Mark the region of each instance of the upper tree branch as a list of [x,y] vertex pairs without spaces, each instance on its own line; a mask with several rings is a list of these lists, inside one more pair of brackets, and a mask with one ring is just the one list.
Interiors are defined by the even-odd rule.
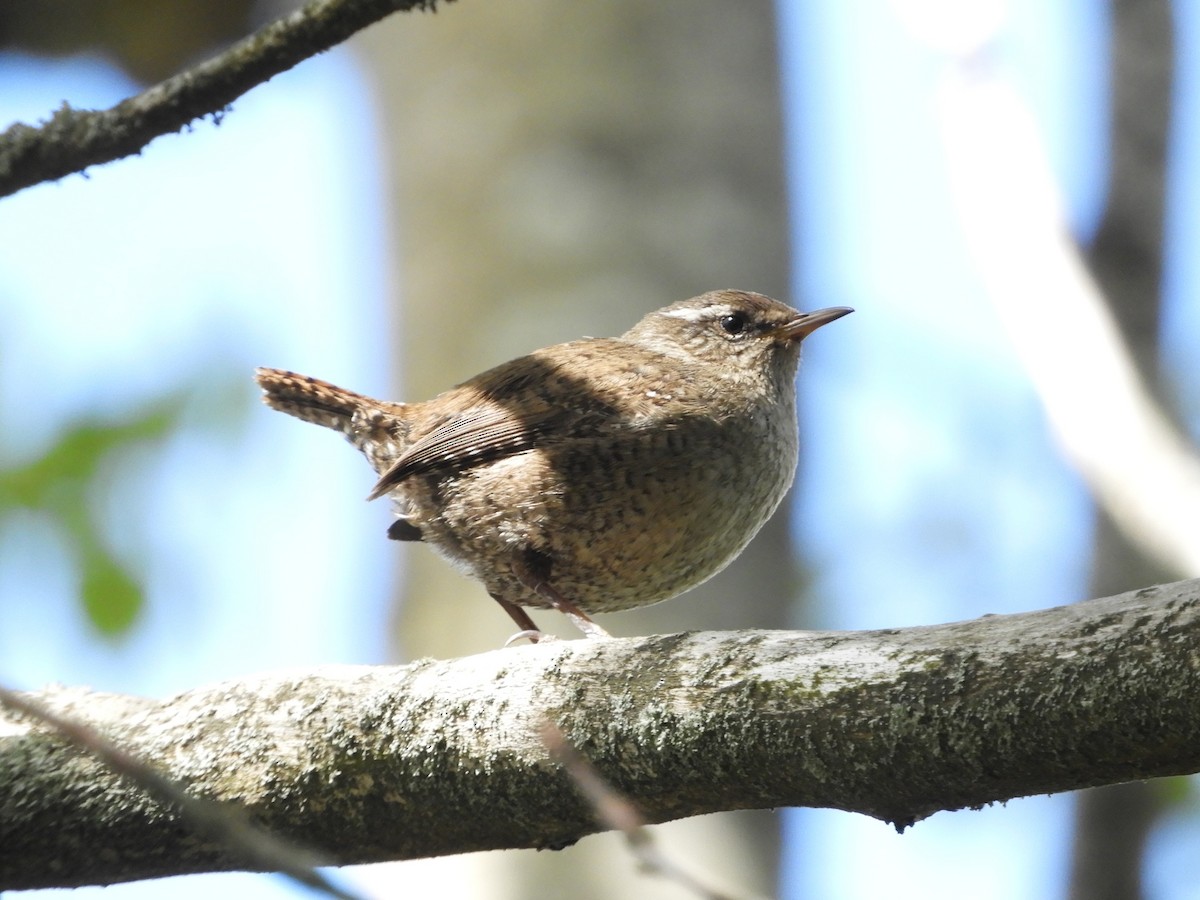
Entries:
[[[424,661],[400,668],[335,667],[265,676],[197,690],[160,702],[68,689],[44,692],[38,699],[60,712],[89,722],[196,794],[239,804],[267,828],[347,864],[502,847],[560,847],[598,829],[587,806],[538,736],[547,718],[652,822],[726,809],[798,805],[841,807],[904,826],[934,812],[1026,795],[1200,770],[1200,579],[1039,612],[924,628],[855,633],[739,632],[564,642],[504,650],[453,661]],[[0,889],[104,882],[238,867],[238,854],[192,834],[186,824],[52,732],[11,718],[0,720]]]
[[218,56],[132,97],[105,111],[74,110],[66,103],[38,128],[17,122],[0,135],[0,197],[32,185],[139,152],[156,136],[181,130],[194,120],[209,114],[219,115],[237,98],[258,84],[335,45],[394,11],[433,8],[436,0],[315,0],[301,9],[269,25]]

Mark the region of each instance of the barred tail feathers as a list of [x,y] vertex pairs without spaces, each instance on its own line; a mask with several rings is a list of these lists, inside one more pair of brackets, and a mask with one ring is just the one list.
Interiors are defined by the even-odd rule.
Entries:
[[339,431],[366,455],[377,472],[386,467],[399,449],[395,444],[397,426],[402,426],[405,404],[384,402],[344,389],[325,381],[286,370],[261,367],[255,370],[255,379],[264,392],[263,402],[271,408],[303,420]]

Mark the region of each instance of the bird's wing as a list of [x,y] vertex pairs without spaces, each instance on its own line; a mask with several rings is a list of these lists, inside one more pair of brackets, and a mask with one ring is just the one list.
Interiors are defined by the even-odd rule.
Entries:
[[511,456],[559,438],[581,435],[604,427],[604,421],[616,419],[616,412],[596,398],[582,398],[579,385],[564,380],[559,368],[533,355],[508,362],[449,391],[444,406],[453,411],[443,422],[434,423],[382,475],[367,498],[378,498],[408,478],[420,474],[453,471]]
[[[460,470],[558,442],[635,426],[657,404],[688,391],[681,381],[686,369],[653,351],[610,339],[585,339],[534,353],[505,363],[458,386],[433,403],[452,412],[442,421],[430,422],[426,430],[381,476],[368,499],[376,499],[413,475]],[[631,390],[631,385],[645,383],[661,387],[664,392]]]
[[418,440],[383,473],[368,497],[375,500],[409,477],[432,472],[458,470],[522,452],[533,447],[548,425],[562,415],[545,415],[533,417],[518,416],[504,407],[489,405],[466,410]]

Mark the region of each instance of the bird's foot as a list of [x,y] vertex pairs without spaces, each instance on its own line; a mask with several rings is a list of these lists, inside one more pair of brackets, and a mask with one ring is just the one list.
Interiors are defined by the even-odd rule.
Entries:
[[545,643],[552,643],[559,640],[558,636],[535,629],[526,629],[516,633],[506,640],[503,647],[508,647],[524,639],[528,639],[532,643],[536,644]]
[[611,638],[610,634],[593,620],[582,610],[567,598],[549,582],[551,565],[551,560],[546,554],[529,548],[514,560],[513,571],[519,581],[527,588],[542,597],[555,609],[564,614],[587,638]]
[[563,603],[563,605],[555,604],[555,608],[562,612],[588,639],[611,639],[612,635],[572,604]]

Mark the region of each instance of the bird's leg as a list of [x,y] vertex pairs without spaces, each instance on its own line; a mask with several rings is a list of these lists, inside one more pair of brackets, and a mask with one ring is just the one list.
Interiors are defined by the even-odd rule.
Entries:
[[508,639],[504,645],[506,647],[515,642],[524,639],[529,639],[532,643],[547,642],[557,639],[552,635],[542,632],[522,607],[509,601],[497,594],[491,593],[490,595],[513,620],[521,630]]
[[513,564],[514,573],[521,584],[548,601],[551,606],[566,616],[588,638],[611,638],[610,634],[587,616],[584,612],[559,592],[549,581],[551,559],[545,554],[530,548],[516,555]]

